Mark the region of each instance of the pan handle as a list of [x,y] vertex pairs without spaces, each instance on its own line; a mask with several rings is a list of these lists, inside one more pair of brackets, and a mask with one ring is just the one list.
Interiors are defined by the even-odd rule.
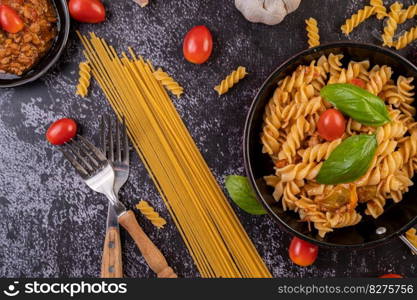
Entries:
[[399,237],[403,242],[405,244],[409,247],[413,254],[413,255],[417,255],[417,247],[415,246],[402,234],[402,235],[399,236]]

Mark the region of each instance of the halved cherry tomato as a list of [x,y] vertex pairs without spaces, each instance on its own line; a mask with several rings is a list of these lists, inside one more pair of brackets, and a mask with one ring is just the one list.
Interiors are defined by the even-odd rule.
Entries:
[[186,35],[183,42],[183,53],[186,60],[192,63],[197,64],[201,64],[207,61],[210,56],[212,52],[213,45],[212,34],[206,26],[200,25],[192,28]]
[[317,126],[319,135],[324,139],[328,141],[332,141],[337,139],[341,137],[344,133],[346,128],[346,120],[341,112],[335,109],[327,109],[320,117]]
[[403,276],[398,274],[387,274],[379,276],[379,278],[403,278]]
[[54,145],[61,145],[67,142],[73,138],[76,134],[77,130],[77,126],[76,122],[72,119],[67,118],[63,118],[58,120],[51,124],[46,133],[46,137],[49,142]]
[[318,246],[312,244],[296,237],[294,237],[290,243],[289,252],[290,259],[296,264],[300,266],[308,266],[314,263],[318,255],[318,250],[319,250]]
[[350,80],[349,83],[350,83],[364,89],[366,86],[365,82],[362,79],[358,78],[354,78]]
[[71,17],[80,22],[89,23],[99,23],[104,21],[106,17],[105,7],[100,0],[69,0],[69,9]]
[[0,5],[0,24],[2,29],[10,33],[16,33],[20,31],[24,28],[24,23],[23,21],[15,10],[7,5]]

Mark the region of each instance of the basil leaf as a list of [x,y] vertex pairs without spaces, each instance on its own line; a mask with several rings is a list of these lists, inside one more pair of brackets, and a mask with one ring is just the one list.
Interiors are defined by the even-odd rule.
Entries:
[[327,160],[323,164],[316,178],[317,182],[323,184],[335,184],[352,182],[363,176],[369,168],[376,151],[377,145],[377,140],[375,135],[370,135],[362,134],[360,135],[352,136],[346,139],[339,145],[335,148]]
[[243,176],[234,175],[230,175],[226,177],[225,185],[228,192],[233,201],[242,209],[249,214],[258,215],[266,214],[267,213],[263,207],[258,201],[253,191],[250,186],[247,178]]
[[351,84],[329,84],[321,89],[320,93],[323,98],[345,114],[349,116],[353,119],[365,125],[376,126],[380,126],[390,121],[389,115],[387,109],[383,100],[369,92],[361,88]]

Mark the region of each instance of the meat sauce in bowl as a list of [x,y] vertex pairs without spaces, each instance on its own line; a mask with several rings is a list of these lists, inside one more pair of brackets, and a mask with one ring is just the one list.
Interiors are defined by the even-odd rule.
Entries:
[[15,10],[24,23],[24,29],[14,34],[0,29],[0,72],[4,73],[8,73],[16,75],[21,75],[35,65],[38,61],[50,48],[57,34],[57,17],[55,9],[50,0],[0,0],[0,4],[7,5]]

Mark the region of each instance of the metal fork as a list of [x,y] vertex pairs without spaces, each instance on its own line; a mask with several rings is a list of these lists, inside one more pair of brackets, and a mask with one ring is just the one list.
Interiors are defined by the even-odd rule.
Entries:
[[[112,125],[111,118],[107,116],[107,131],[106,128],[106,122],[102,115],[100,128],[101,142],[101,150],[112,163],[115,175],[115,179],[113,189],[115,194],[118,195],[120,189],[127,181],[129,174],[129,149],[127,133],[124,119],[123,118],[122,138],[120,135],[119,125],[116,123],[116,147],[114,147],[114,139],[112,131]],[[107,218],[106,235],[103,250],[101,272],[101,278],[119,278],[123,276],[120,233],[117,214],[110,202],[109,204]]]
[[[118,236],[119,232],[117,227],[117,220],[129,233],[135,242],[151,269],[160,277],[173,278],[177,276],[172,269],[167,264],[166,260],[162,254],[143,231],[137,222],[134,214],[132,210],[127,211],[125,215],[121,215],[118,211],[113,209],[113,205],[109,205],[107,225],[107,232],[112,229],[115,233],[113,237]],[[129,173],[129,144],[127,134],[126,126],[124,118],[122,124],[122,132],[120,132],[120,126],[119,122],[113,122],[109,116],[107,118],[107,131],[104,116],[101,120],[101,141],[103,153],[107,154],[107,159],[112,163],[115,174],[114,190],[116,197],[120,189],[128,179]],[[119,257],[117,256],[120,251],[112,251],[115,256],[104,257],[106,249],[109,245],[105,244],[103,252],[102,275],[104,270],[113,271],[110,264],[104,263],[110,260],[111,262],[118,261]],[[113,204],[111,200],[109,204]]]

